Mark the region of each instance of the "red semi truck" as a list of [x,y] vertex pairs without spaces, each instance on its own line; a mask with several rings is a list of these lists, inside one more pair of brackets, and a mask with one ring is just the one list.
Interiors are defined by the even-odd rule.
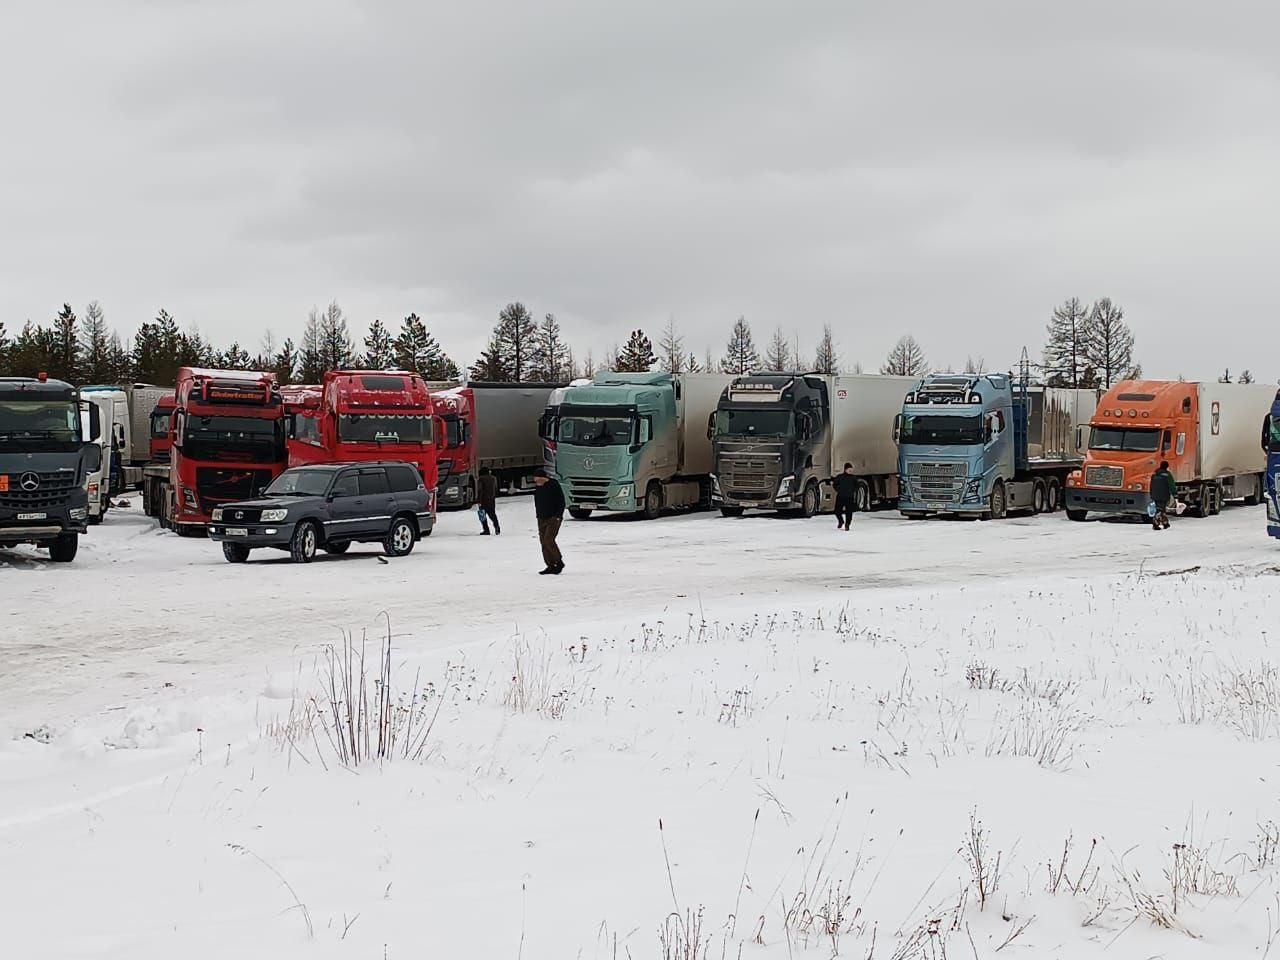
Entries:
[[171,527],[182,535],[202,535],[214,508],[222,503],[250,499],[260,494],[286,467],[285,419],[283,403],[274,373],[183,368],[179,372],[170,430],[171,449],[168,473],[152,489],[153,509],[158,513],[162,526]]
[[176,396],[172,394],[159,398],[149,416],[149,461],[143,469],[142,498],[144,511],[147,516],[159,516],[163,499],[161,491],[167,485],[172,443],[172,418],[176,405]]
[[287,454],[289,467],[322,463],[400,460],[415,465],[427,489],[431,492],[431,513],[436,513],[435,492],[438,480],[437,433],[432,398],[424,380],[415,373],[399,371],[328,371],[321,385],[302,385],[281,387],[288,424]]

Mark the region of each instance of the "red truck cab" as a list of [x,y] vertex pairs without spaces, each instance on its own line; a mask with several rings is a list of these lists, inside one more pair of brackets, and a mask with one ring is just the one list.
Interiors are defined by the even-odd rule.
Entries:
[[223,503],[250,499],[260,494],[286,467],[284,405],[273,373],[184,368],[179,371],[170,436],[169,480],[161,494],[162,522],[183,534],[203,532],[214,507]]
[[149,462],[162,462],[167,463],[170,459],[170,452],[172,444],[172,417],[177,405],[175,395],[160,398],[150,416]]
[[475,503],[477,470],[476,457],[476,418],[473,390],[468,387],[455,387],[431,393],[437,415],[442,422],[443,436],[442,454],[439,461],[438,500],[440,507],[468,507]]
[[289,467],[336,462],[399,461],[414,464],[431,496],[431,513],[436,512],[435,495],[438,479],[437,433],[433,400],[422,377],[410,371],[327,371],[321,385],[289,386],[281,389],[289,422],[287,449]]

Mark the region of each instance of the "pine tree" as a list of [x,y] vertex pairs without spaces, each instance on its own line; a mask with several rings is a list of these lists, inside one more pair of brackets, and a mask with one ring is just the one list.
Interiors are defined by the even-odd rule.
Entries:
[[731,336],[726,346],[726,353],[720,364],[722,373],[737,375],[744,375],[753,371],[759,366],[759,356],[755,348],[750,328],[744,317],[740,316],[734,325]]
[[1090,388],[1096,385],[1096,376],[1090,368],[1086,344],[1089,333],[1089,312],[1077,297],[1070,297],[1055,309],[1048,326],[1048,341],[1043,352],[1043,368],[1048,386],[1076,388]]
[[[183,354],[190,351],[184,348],[184,336],[179,332],[175,319],[162,307],[154,321],[141,323],[134,340],[130,364],[136,380],[163,385],[176,383],[177,371],[182,364]],[[204,364],[209,359],[205,356],[195,362]]]
[[10,359],[9,355],[10,343],[3,321],[0,321],[0,376],[12,376],[13,373],[9,364]]
[[987,373],[987,368],[985,358],[980,355],[976,358],[971,355],[967,357],[963,373],[971,375],[981,375]]
[[1135,369],[1133,355],[1134,337],[1124,319],[1124,310],[1106,297],[1095,302],[1089,316],[1087,338],[1085,342],[1085,351],[1090,365],[1097,370],[1103,388],[1109,388],[1117,381],[1130,378]]
[[320,360],[323,371],[346,369],[353,365],[355,352],[346,317],[336,301],[331,301],[320,318],[319,326],[320,346]]
[[400,332],[393,342],[392,349],[394,366],[399,369],[417,372],[428,381],[450,381],[459,379],[459,371],[456,365],[443,351],[434,337],[427,331],[423,322],[415,312],[404,318]]
[[1229,384],[1233,381],[1232,380],[1229,369],[1228,367],[1221,376],[1218,377],[1218,383]]
[[128,383],[134,381],[130,352],[122,342],[118,333],[113,331],[110,336],[108,343],[107,356],[107,373],[103,380],[108,383]]
[[766,352],[765,365],[769,371],[780,372],[790,370],[792,366],[792,357],[790,344],[780,327],[775,329]]
[[298,363],[298,358],[291,338],[286,338],[275,355],[269,367],[275,374],[278,383],[282,386],[292,384]]
[[[1249,369],[1242,370],[1237,379],[1237,382],[1241,384],[1251,384],[1255,382],[1255,378],[1254,377]],[[3,332],[0,328],[0,335],[1,337]]]
[[299,351],[297,377],[299,383],[315,385],[321,382],[325,369],[322,352],[320,325],[320,316],[317,308],[313,306],[310,311],[304,328]]
[[823,374],[834,375],[839,372],[838,357],[830,324],[823,324],[823,332],[816,349],[813,367],[815,372]]
[[695,373],[710,372],[708,368],[703,365],[691,350],[683,362],[685,369],[681,372]]
[[47,372],[52,368],[56,349],[56,343],[53,330],[27,321],[9,348],[9,365],[14,376],[33,377],[42,372]]
[[51,364],[47,372],[51,378],[79,384],[81,371],[80,350],[77,326],[77,317],[69,304],[65,304],[56,316],[52,330],[54,338],[54,351]]
[[110,382],[109,357],[109,332],[102,309],[97,301],[92,301],[87,306],[80,325],[80,335],[82,371],[83,382],[95,384]]
[[214,361],[218,369],[231,370],[251,370],[251,358],[248,352],[237,341],[233,341],[226,349],[215,356]]
[[592,353],[589,349],[584,356],[581,373],[583,377],[589,379],[593,378],[597,372],[597,367]]
[[239,369],[224,366],[223,357],[201,333],[197,326],[192,325],[188,330],[178,335],[177,346],[177,366],[200,367],[220,367],[224,369]]
[[684,349],[684,338],[678,334],[674,317],[670,317],[659,342],[658,353],[662,371],[674,374],[684,372],[687,364],[687,359]]
[[502,355],[502,349],[496,330],[481,356],[470,368],[470,378],[477,381],[496,382],[505,382],[510,380],[510,374]]
[[372,370],[387,370],[397,367],[393,338],[380,319],[375,319],[371,324],[368,333],[364,339],[365,352],[359,364],[365,369]]
[[562,337],[559,322],[554,314],[548,312],[537,326],[533,359],[533,379],[552,383],[561,382],[569,378],[569,361],[570,353]]
[[500,313],[495,335],[498,344],[503,367],[506,371],[508,381],[519,382],[529,380],[533,371],[533,360],[537,345],[537,328],[528,309],[520,302],[506,304]]
[[929,371],[922,349],[912,336],[908,334],[900,338],[890,352],[885,364],[881,369],[882,374],[889,375],[919,377],[923,376]]
[[618,353],[615,369],[619,372],[648,372],[656,361],[651,341],[639,328],[631,333],[627,342]]

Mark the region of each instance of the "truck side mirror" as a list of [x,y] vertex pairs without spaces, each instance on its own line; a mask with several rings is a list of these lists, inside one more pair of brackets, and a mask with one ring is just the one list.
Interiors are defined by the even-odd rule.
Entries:
[[713,411],[708,417],[707,426],[707,437],[709,440],[714,438],[716,414]]
[[1078,452],[1084,448],[1083,433],[1084,426],[1077,424],[1074,430],[1074,440],[1075,450]]
[[[96,403],[90,402],[88,408],[90,432],[89,440],[96,441],[101,437],[101,411]],[[91,473],[96,467],[90,470]]]
[[1262,426],[1261,439],[1261,444],[1263,451],[1268,451],[1272,424],[1272,418],[1271,414],[1266,414],[1264,418]]
[[892,438],[894,443],[897,444],[900,442],[901,429],[902,425],[902,414],[897,414],[894,418],[892,429]]

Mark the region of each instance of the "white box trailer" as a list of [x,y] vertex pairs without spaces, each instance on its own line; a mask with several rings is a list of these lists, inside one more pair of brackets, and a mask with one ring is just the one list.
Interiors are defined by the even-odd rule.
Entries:
[[1271,410],[1276,394],[1276,386],[1264,384],[1228,384],[1213,382],[1200,382],[1197,387],[1199,409],[1197,455],[1197,476],[1202,481],[1231,481],[1232,490],[1228,491],[1226,498],[1250,496],[1249,481],[1234,479],[1259,477],[1265,472],[1267,455],[1260,442],[1262,424]]
[[470,383],[475,407],[477,459],[478,468],[488,467],[496,472],[524,471],[528,474],[545,463],[545,454],[539,431],[539,421],[544,413],[551,393],[559,384],[514,384]]
[[81,388],[82,396],[99,398],[109,401],[112,406],[111,428],[114,447],[120,458],[120,484],[127,489],[141,487],[143,469],[150,460],[151,415],[161,398],[174,395],[174,388],[138,383],[121,385],[92,385]]
[[675,477],[705,478],[711,473],[713,464],[713,441],[708,434],[708,421],[715,413],[721,394],[735,379],[732,375],[705,373],[686,373],[673,376],[676,392],[678,459]]
[[[832,424],[831,462],[828,476],[841,472],[845,463],[853,463],[853,474],[863,477],[882,476],[895,485],[898,466],[898,448],[893,436],[895,418],[901,410],[904,398],[917,382],[916,378],[868,374],[833,377],[830,404]],[[890,498],[897,496],[895,492],[884,495]]]

